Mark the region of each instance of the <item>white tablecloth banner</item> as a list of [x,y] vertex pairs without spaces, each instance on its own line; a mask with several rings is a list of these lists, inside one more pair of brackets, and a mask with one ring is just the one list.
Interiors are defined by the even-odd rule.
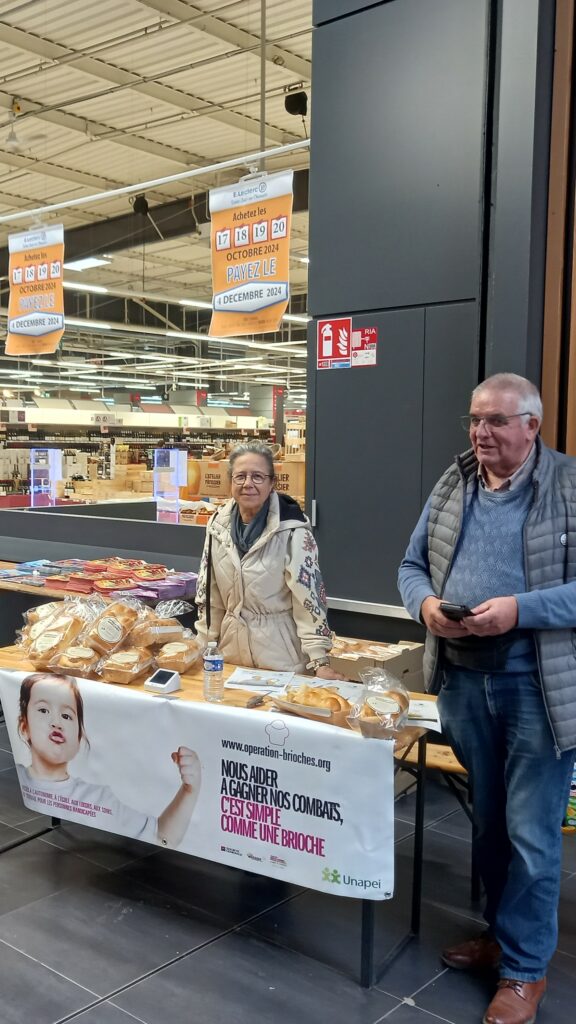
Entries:
[[[61,683],[53,703],[52,690],[29,689],[30,701],[24,711],[22,682],[29,673],[0,670],[0,694],[25,804],[31,810],[169,847],[177,850],[336,895],[382,900],[392,897],[394,884],[393,750],[390,742],[363,738],[353,732],[273,711],[269,712],[230,708],[157,696],[89,680],[76,680],[77,691]],[[182,793],[178,758],[173,755],[196,751],[201,765],[201,788],[189,819],[175,844],[159,838],[159,818],[164,822]],[[48,701],[37,701],[38,694],[48,692]]]

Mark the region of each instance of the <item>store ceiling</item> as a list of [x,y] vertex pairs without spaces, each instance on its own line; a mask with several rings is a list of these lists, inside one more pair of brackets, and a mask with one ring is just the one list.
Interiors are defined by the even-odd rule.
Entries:
[[[167,176],[259,151],[261,144],[261,0],[62,0],[0,0],[0,216]],[[76,323],[66,330],[58,365],[65,359],[97,361],[97,383],[118,389],[118,372],[165,385],[241,388],[256,380],[302,384],[305,374],[305,322],[285,320],[281,334],[249,340],[264,348],[205,341],[211,293],[209,239],[201,217],[180,217],[178,237],[161,240],[151,221],[133,211],[126,195],[78,205],[44,217],[45,222],[63,223],[68,230],[97,225],[97,256],[105,256],[110,218],[129,217],[125,248],[112,247],[107,263],[81,272],[67,271],[67,298]],[[284,111],[285,91],[300,86],[310,93],[312,0],[266,0],[265,145],[269,149],[305,139],[310,125]],[[210,187],[238,179],[243,168],[212,172],[145,190],[153,221],[155,208],[182,199],[194,207]],[[53,394],[68,376],[59,365],[40,367],[0,356],[0,388],[20,393],[28,384]],[[294,216],[291,252],[292,312],[302,317],[306,305],[308,224],[307,204],[301,201]],[[308,167],[308,149],[268,159],[267,170]],[[0,223],[0,248],[6,246],[8,232],[28,227],[27,220]],[[78,372],[69,386],[82,386],[90,375]],[[1,306],[7,306],[7,281],[3,279]],[[83,323],[84,319],[110,324],[105,328]],[[24,375],[27,369],[42,374],[42,380]],[[133,329],[121,330],[126,318]]]

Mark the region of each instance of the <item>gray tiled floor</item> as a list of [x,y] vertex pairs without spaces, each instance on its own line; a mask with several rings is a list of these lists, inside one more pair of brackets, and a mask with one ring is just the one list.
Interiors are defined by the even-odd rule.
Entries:
[[[470,825],[452,795],[432,782],[427,795],[424,887],[421,936],[402,951],[373,990],[365,991],[351,978],[358,970],[359,905],[295,887],[71,824],[3,854],[0,864],[0,1024],[136,1024],[342,1024],[375,1024],[389,1019],[394,1024],[472,1024],[480,1021],[494,986],[493,977],[474,977],[444,969],[437,954],[442,945],[476,932],[480,925],[479,908],[470,903]],[[576,836],[565,838],[559,948],[551,967],[549,996],[537,1024],[554,1024],[572,1019],[576,990]],[[409,794],[397,802],[397,883],[395,900],[378,906],[377,951],[382,957],[407,925],[413,845],[414,796]],[[44,821],[23,808],[4,729],[0,728],[0,846],[40,828]]]

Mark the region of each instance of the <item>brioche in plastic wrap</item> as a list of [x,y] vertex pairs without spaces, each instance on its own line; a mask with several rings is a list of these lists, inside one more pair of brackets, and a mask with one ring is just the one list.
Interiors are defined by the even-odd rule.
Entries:
[[49,668],[53,659],[58,656],[71,644],[84,628],[85,623],[82,617],[73,611],[67,612],[63,611],[60,615],[50,617],[44,630],[29,643],[27,655],[35,668],[42,669]]
[[134,682],[141,682],[140,677],[154,666],[154,659],[151,651],[146,648],[132,647],[116,651],[99,663],[97,672],[107,682],[123,684],[130,684]]
[[124,644],[142,614],[142,607],[135,602],[114,601],[107,606],[86,631],[82,638],[85,644],[104,656],[112,653]]
[[348,719],[350,727],[368,738],[394,739],[403,727],[407,719],[410,699],[408,691],[395,676],[381,668],[371,668],[360,673],[364,686],[357,702],[352,706]]
[[182,673],[186,672],[201,656],[201,646],[195,637],[191,634],[186,637],[186,631],[180,640],[168,643],[161,647],[155,657],[158,667]]
[[89,677],[94,676],[96,667],[100,659],[100,655],[91,648],[84,645],[78,641],[72,645],[66,648],[56,655],[50,663],[50,669],[74,676]]

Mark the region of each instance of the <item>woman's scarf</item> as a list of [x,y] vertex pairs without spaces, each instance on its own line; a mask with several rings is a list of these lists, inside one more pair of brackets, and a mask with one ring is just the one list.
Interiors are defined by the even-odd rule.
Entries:
[[242,558],[247,553],[262,534],[265,528],[269,511],[270,500],[269,497],[262,507],[256,515],[248,524],[244,524],[242,521],[238,504],[234,506],[231,518],[231,536]]

